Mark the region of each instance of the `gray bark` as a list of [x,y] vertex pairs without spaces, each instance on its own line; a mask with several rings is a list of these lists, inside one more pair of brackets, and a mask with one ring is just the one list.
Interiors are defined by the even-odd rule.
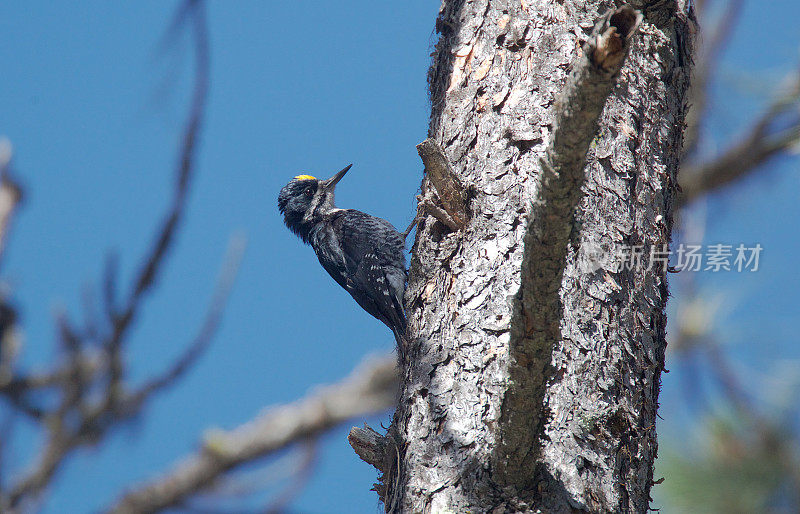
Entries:
[[[632,269],[624,269],[613,253],[626,245],[645,245],[645,253],[669,242],[688,81],[689,31],[682,2],[636,2],[645,15],[620,76],[605,106],[583,168],[585,179],[576,204],[557,226],[559,238],[537,237],[533,201],[548,196],[540,189],[556,122],[555,103],[593,28],[612,1],[444,1],[436,27],[441,34],[429,76],[432,110],[429,137],[439,143],[466,191],[468,219],[463,229],[455,231],[428,213],[421,218],[413,251],[406,301],[412,341],[399,407],[391,430],[400,458],[399,471],[386,473],[382,490],[387,508],[407,512],[553,512],[584,511],[646,512],[656,447],[655,421],[660,375],[664,362],[667,287],[662,266],[648,267],[648,256]],[[556,285],[551,291],[537,289],[537,276]],[[593,255],[602,247],[605,257]]]

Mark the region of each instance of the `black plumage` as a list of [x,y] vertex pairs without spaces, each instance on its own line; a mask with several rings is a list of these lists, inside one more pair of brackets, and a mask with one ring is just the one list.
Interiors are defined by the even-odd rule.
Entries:
[[356,301],[367,312],[387,325],[393,332],[402,355],[406,339],[406,321],[403,305],[406,276],[403,236],[388,222],[357,210],[336,208],[334,200],[335,186],[348,170],[349,166],[327,180],[320,180],[307,175],[301,175],[291,180],[281,191],[278,198],[278,206],[288,228],[313,248],[322,266]]

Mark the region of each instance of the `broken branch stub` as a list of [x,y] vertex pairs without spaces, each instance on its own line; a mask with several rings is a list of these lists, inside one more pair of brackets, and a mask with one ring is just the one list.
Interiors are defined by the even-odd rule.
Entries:
[[463,185],[456,175],[451,165],[440,146],[435,140],[428,138],[416,147],[425,167],[426,173],[441,202],[443,208],[455,225],[447,224],[450,228],[462,229],[466,223],[467,217],[466,211],[465,190]]

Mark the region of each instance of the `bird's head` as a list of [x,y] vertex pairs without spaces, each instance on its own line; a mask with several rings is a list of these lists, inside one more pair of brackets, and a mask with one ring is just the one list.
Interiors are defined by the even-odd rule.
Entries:
[[309,175],[300,175],[294,178],[285,186],[281,189],[278,199],[278,207],[288,228],[307,242],[310,231],[314,224],[320,221],[324,215],[335,209],[335,186],[352,166],[352,163],[327,180],[320,180]]

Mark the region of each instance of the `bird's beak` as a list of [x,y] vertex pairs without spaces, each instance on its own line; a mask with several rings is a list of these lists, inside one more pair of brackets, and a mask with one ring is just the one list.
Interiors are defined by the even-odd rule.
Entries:
[[326,189],[334,189],[336,185],[344,176],[347,172],[352,166],[352,163],[337,173],[329,179],[325,181],[324,185]]

